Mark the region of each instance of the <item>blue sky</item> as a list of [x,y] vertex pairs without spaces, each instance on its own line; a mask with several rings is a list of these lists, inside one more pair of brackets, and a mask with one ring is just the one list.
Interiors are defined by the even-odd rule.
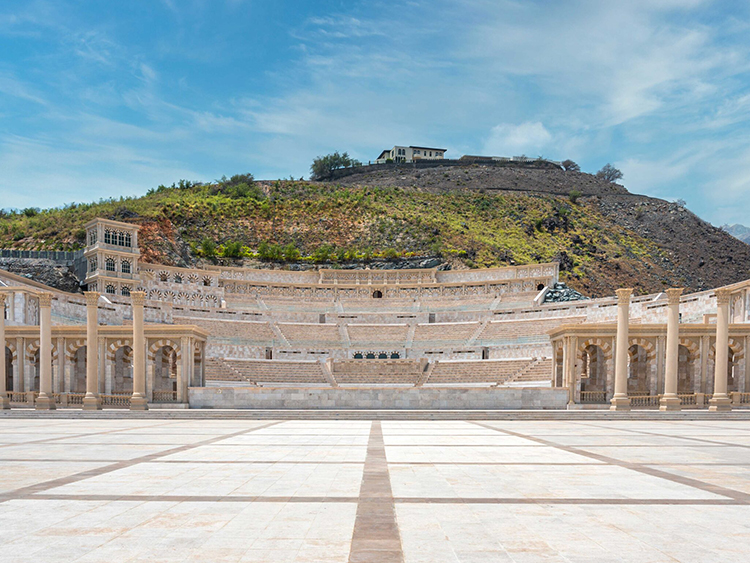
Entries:
[[307,175],[313,157],[340,149],[366,162],[394,143],[446,146],[449,156],[476,154],[545,156],[554,159],[572,158],[590,173],[611,161],[625,173],[623,183],[633,192],[687,201],[688,207],[714,224],[750,222],[750,3],[743,1],[660,0],[588,1],[419,0],[398,2],[243,0],[3,1],[0,12],[0,207],[52,206],[113,196],[142,194],[152,187],[180,179],[205,180],[247,171],[262,179]]

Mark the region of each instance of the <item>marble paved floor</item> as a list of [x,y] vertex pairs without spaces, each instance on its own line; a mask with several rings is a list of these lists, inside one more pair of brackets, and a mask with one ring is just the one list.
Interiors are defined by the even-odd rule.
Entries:
[[313,562],[403,561],[408,562],[750,562],[750,421],[380,421],[120,420],[7,419],[0,422],[0,562]]

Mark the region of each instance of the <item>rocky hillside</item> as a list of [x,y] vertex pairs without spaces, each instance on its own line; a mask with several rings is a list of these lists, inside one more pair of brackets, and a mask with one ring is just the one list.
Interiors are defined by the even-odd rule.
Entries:
[[256,267],[310,268],[315,267],[416,267],[477,268],[557,260],[561,266],[561,278],[574,288],[589,296],[611,295],[617,286],[633,286],[640,294],[675,285],[698,290],[750,278],[750,247],[677,205],[629,193],[621,186],[602,181],[590,175],[556,170],[500,168],[473,165],[461,167],[415,170],[406,167],[347,176],[336,183],[295,181],[255,182],[244,176],[203,186],[184,182],[170,188],[161,187],[140,198],[112,200],[38,212],[32,210],[0,217],[0,246],[31,249],[74,249],[84,242],[83,224],[94,217],[106,217],[141,225],[141,250],[146,261],[185,266],[219,261]]

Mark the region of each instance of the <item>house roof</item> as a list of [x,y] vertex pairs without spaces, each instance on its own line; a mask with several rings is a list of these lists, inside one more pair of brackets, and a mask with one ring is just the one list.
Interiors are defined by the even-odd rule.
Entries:
[[377,159],[379,159],[390,156],[390,149],[384,149],[380,154]]
[[409,148],[416,149],[426,150],[441,151],[445,152],[448,149],[440,148],[429,147],[417,146],[409,146]]

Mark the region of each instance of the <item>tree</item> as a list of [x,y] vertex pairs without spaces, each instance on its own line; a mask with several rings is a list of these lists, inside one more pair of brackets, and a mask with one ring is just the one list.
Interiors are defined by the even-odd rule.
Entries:
[[361,166],[361,162],[350,157],[347,152],[341,154],[337,151],[333,153],[323,156],[319,156],[315,158],[311,166],[311,179],[318,180],[328,177],[334,170],[358,166]]
[[615,182],[623,177],[623,173],[618,169],[613,166],[608,162],[602,169],[597,172],[596,176],[609,182]]
[[579,165],[573,161],[569,159],[565,159],[561,164],[563,168],[567,171],[580,172],[581,170]]

